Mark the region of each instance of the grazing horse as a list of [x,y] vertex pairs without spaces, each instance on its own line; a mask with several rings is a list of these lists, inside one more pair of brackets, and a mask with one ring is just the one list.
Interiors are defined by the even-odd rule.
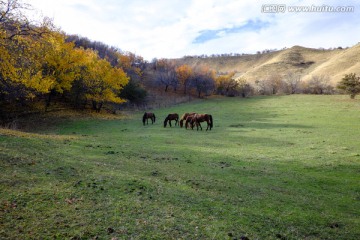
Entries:
[[[194,113],[184,113],[181,118],[180,121],[180,126],[182,129],[183,125],[183,121],[187,122],[186,121],[188,116],[192,116],[196,114],[197,113],[192,112]],[[187,128],[187,125],[184,126]]]
[[146,112],[145,112],[143,116],[143,125],[145,125],[145,121],[148,125],[148,119],[150,118],[152,122],[152,124],[154,123],[156,118],[154,113]]
[[172,127],[171,122],[173,120],[175,120],[175,127],[178,124],[179,116],[177,113],[173,113],[171,114],[167,114],[169,115],[165,118],[164,123],[164,127],[168,126],[167,125],[167,122],[169,122],[170,127]]
[[194,118],[196,114],[192,114],[194,115],[188,115],[185,122],[185,128],[188,129],[186,128],[191,127],[192,131],[193,130],[195,122],[195,118]]
[[207,127],[206,132],[208,129],[211,130],[213,126],[213,120],[212,115],[208,114],[195,114],[192,119],[191,121],[192,127],[192,129],[194,124],[195,124],[197,128],[198,131],[200,125],[201,131],[202,129],[201,125],[200,123],[205,121],[206,123],[207,121]]

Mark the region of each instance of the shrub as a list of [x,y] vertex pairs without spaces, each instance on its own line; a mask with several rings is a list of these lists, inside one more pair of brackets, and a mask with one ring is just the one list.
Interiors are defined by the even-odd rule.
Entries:
[[346,92],[348,94],[350,94],[350,98],[353,99],[354,99],[356,95],[360,93],[360,77],[357,77],[355,73],[351,73],[349,74],[345,74],[345,75],[342,79],[337,86],[337,88],[342,90]]

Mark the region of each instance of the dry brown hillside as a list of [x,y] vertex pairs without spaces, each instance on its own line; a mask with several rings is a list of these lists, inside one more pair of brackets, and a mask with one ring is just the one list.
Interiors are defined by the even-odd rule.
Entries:
[[299,46],[295,46],[288,49],[262,54],[245,55],[241,56],[231,57],[202,58],[190,57],[175,60],[180,64],[187,64],[194,67],[201,66],[207,66],[219,72],[228,72],[235,71],[237,77],[245,77],[248,81],[263,80],[274,74],[284,75],[290,72],[300,73],[304,81],[314,76],[324,75],[329,77],[332,83],[337,83],[346,74],[353,72],[360,75],[360,43],[352,47],[346,49],[324,50],[308,48]]

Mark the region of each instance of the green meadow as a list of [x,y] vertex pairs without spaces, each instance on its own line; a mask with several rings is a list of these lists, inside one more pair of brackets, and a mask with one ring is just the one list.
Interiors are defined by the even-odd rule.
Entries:
[[[0,129],[0,239],[250,239],[360,239],[360,99],[351,100],[346,96],[289,95],[272,97],[234,98],[215,97],[168,108],[151,110],[157,115],[156,123],[143,126],[141,120],[143,112],[132,112],[110,119],[97,117],[79,118],[64,118],[51,126],[35,128],[28,132]],[[211,113],[214,119],[214,128],[206,132],[206,123],[202,124],[204,131],[188,130],[177,127],[163,127],[163,121],[169,112],[181,115],[186,112]]]

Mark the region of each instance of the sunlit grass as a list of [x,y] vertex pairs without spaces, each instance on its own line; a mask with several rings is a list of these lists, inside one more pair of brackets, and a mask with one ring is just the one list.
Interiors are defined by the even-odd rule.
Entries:
[[[79,118],[58,122],[48,130],[35,131],[31,133],[0,129],[0,166],[2,170],[0,177],[0,239],[35,238],[112,239],[231,239],[245,237],[252,239],[359,239],[360,235],[360,157],[359,138],[360,102],[343,96],[315,96],[297,95],[276,97],[260,97],[248,99],[228,98],[215,98],[165,109],[152,110],[157,114],[157,122],[153,125],[142,126],[141,117],[144,112],[136,112],[121,119]],[[212,131],[198,131],[163,127],[163,120],[168,113],[176,112],[180,114],[191,111],[213,114],[215,124]]]

